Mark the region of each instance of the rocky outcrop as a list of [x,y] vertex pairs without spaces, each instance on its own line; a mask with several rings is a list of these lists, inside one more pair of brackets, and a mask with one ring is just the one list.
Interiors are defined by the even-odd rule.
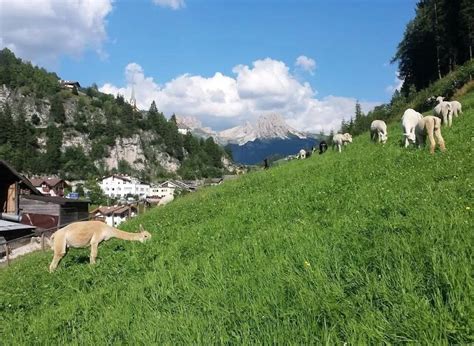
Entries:
[[109,157],[105,158],[106,167],[110,170],[118,167],[118,162],[122,160],[126,161],[131,167],[135,169],[140,170],[144,169],[145,165],[144,164],[146,160],[140,142],[140,135],[135,135],[131,138],[117,138],[115,141],[115,145],[110,149],[109,153]]

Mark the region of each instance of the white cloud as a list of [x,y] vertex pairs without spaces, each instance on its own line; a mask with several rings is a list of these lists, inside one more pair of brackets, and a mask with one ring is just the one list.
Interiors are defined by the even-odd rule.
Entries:
[[168,7],[174,10],[175,10],[186,7],[185,6],[185,1],[183,0],[153,0],[153,3],[159,6],[164,7]]
[[397,90],[398,91],[400,91],[403,85],[404,81],[404,80],[399,78],[399,72],[395,72],[396,78],[395,76],[394,83],[386,87],[386,89],[385,89],[387,93],[392,94]]
[[296,66],[307,72],[308,72],[312,75],[314,75],[314,71],[316,68],[316,64],[315,60],[303,55],[302,55],[296,58],[295,65]]
[[[139,109],[148,109],[154,99],[159,109],[169,116],[173,113],[183,116],[194,116],[204,124],[218,130],[239,124],[245,120],[253,121],[259,116],[266,113],[280,113],[291,125],[300,130],[317,132],[323,130],[338,129],[343,118],[347,119],[354,115],[356,98],[329,96],[322,99],[315,98],[316,92],[309,84],[300,82],[290,73],[289,69],[283,62],[268,58],[254,62],[252,66],[244,65],[235,66],[233,70],[235,77],[230,77],[218,72],[210,77],[183,74],[160,86],[152,77],[146,77],[142,67],[135,63],[129,63],[125,69],[126,86],[118,87],[108,83],[99,88],[102,92],[125,95],[126,100],[130,98],[133,84]],[[363,110],[367,111],[379,103],[361,102]]]
[[67,55],[78,57],[86,50],[91,49],[96,51],[102,58],[105,54],[101,46],[107,37],[106,28],[106,18],[112,9],[112,0],[11,0],[0,0],[0,43],[2,47],[7,47],[23,58],[48,65],[54,64],[60,55]]

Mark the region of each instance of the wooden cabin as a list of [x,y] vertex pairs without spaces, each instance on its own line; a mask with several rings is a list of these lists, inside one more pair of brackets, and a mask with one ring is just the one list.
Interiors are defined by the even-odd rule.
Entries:
[[75,200],[58,197],[49,196],[25,195],[20,200],[20,208],[23,214],[22,223],[27,223],[33,225],[43,230],[48,229],[60,228],[72,222],[88,220],[89,216],[88,207],[90,202],[86,200]]
[[18,238],[32,233],[35,228],[34,224],[25,224],[21,222],[20,209],[20,201],[22,196],[38,196],[42,194],[30,183],[30,181],[21,175],[6,162],[0,159],[0,236],[8,240]]
[[[9,164],[0,159],[0,213],[8,214],[8,221],[16,215],[20,219],[15,226],[11,225],[0,228],[0,232],[8,235],[9,239],[21,237],[27,232],[31,233],[31,229],[36,229],[36,232],[41,233],[45,231],[52,232],[72,222],[83,220],[87,220],[89,216],[88,210],[89,200],[73,200],[59,197],[45,196],[32,185],[30,181],[14,170]],[[0,219],[5,218],[0,215]]]

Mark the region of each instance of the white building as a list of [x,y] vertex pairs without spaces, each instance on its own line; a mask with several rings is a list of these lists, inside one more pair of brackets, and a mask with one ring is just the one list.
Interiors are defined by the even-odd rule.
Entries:
[[100,186],[104,194],[112,198],[123,198],[128,196],[126,195],[137,195],[141,198],[145,198],[149,195],[150,191],[150,185],[142,182],[135,178],[127,176],[113,175],[105,177],[99,182],[99,186]]
[[154,185],[150,188],[150,192],[149,196],[157,197],[162,198],[168,196],[174,196],[175,191],[179,190],[180,191],[192,191],[195,189],[182,182],[173,180],[168,180],[158,185]]
[[110,207],[99,207],[95,209],[91,212],[91,215],[94,220],[99,220],[104,222],[110,226],[116,227],[128,219],[137,216],[137,209],[132,206],[112,206]]

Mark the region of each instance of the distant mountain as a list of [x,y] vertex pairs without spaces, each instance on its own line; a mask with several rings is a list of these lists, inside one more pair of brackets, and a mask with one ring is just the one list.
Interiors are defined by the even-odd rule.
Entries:
[[177,117],[179,129],[188,130],[194,135],[202,137],[208,137],[212,136],[217,142],[230,148],[233,156],[234,161],[243,164],[257,164],[262,162],[265,158],[274,157],[284,157],[292,154],[296,154],[301,149],[309,149],[318,143],[314,135],[312,135],[298,131],[287,124],[282,116],[278,114],[269,114],[259,117],[255,123],[246,122],[242,125],[218,132],[204,127],[195,117]]
[[217,140],[218,134],[209,127],[203,127],[202,123],[196,118],[192,116],[176,116],[178,128],[181,130],[185,130],[189,131],[196,136],[205,138],[212,137]]
[[222,131],[218,133],[219,141],[225,143],[244,145],[245,143],[254,141],[258,139],[260,140],[277,139],[287,139],[296,137],[302,139],[307,137],[305,134],[289,126],[281,115],[277,114],[267,114],[269,115],[264,115],[258,118],[257,122],[254,124],[247,122],[243,125]]

